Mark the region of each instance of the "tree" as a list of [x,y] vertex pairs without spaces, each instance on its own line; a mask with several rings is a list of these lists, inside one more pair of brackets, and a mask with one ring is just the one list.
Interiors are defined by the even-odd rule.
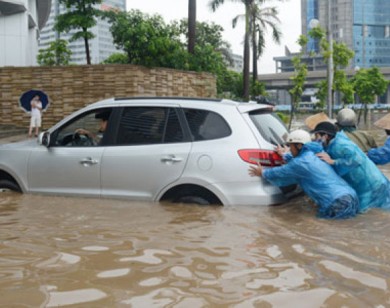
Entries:
[[[165,23],[160,15],[149,15],[137,10],[126,12],[105,12],[103,18],[107,18],[111,24],[110,30],[112,34],[115,45],[124,50],[125,55],[119,54],[108,58],[104,63],[126,63],[154,67],[162,67],[186,70],[209,72],[215,75],[217,80],[217,90],[218,96],[235,98],[242,97],[242,75],[229,71],[227,67],[231,58],[229,53],[230,45],[222,39],[223,28],[219,25],[212,23],[200,22],[196,23],[197,34],[196,43],[193,54],[189,53],[187,49],[188,43],[188,20],[174,21],[169,24]],[[265,94],[265,86],[258,82],[251,87],[251,93],[258,94]],[[241,82],[241,86],[237,86],[237,82]]]
[[188,52],[192,54],[194,53],[196,38],[196,0],[188,0],[189,5],[188,10]]
[[[245,6],[245,28],[244,41],[243,64],[243,99],[249,102],[249,72],[250,50],[250,45],[249,41],[250,35],[250,22],[249,24],[250,19],[249,14],[251,4],[256,0],[240,0]],[[210,0],[210,6],[214,12],[216,11],[219,6],[224,4],[225,0]],[[232,0],[230,1],[236,1]]]
[[[315,39],[319,40],[322,54],[325,60],[328,61],[331,56],[333,57],[333,69],[334,75],[332,87],[332,98],[331,103],[333,107],[334,93],[336,90],[342,94],[342,99],[344,104],[348,104],[353,102],[354,91],[352,84],[348,80],[345,72],[345,68],[349,65],[350,60],[354,57],[354,52],[348,48],[346,44],[339,42],[334,42],[333,47],[333,52],[331,55],[329,48],[329,43],[326,38],[325,30],[320,27],[315,27],[309,31],[309,35]],[[322,82],[318,84],[319,90],[317,93],[317,97],[323,104],[327,95],[323,96],[327,91],[328,86],[326,82]]]
[[112,54],[101,63],[103,64],[125,64],[129,63],[129,61],[126,53],[114,53]]
[[[263,25],[269,25],[269,23],[265,21],[265,15],[259,15],[260,10],[260,6],[269,0],[231,0],[233,3],[238,1],[243,3],[245,7],[245,11],[244,15],[239,15],[233,19],[232,24],[234,28],[238,18],[244,18],[245,20],[244,48],[243,55],[243,96],[244,100],[248,101],[250,92],[250,39],[252,36],[252,48],[255,47],[254,55],[256,55],[256,61],[260,55],[258,50],[259,42],[261,45],[265,42]],[[213,11],[216,11],[217,8],[225,3],[225,0],[210,0],[210,6]],[[255,31],[258,35],[258,39],[254,39],[255,36],[252,35]],[[257,73],[256,71],[256,77],[252,79],[257,80]],[[257,61],[256,63],[255,70],[257,71]],[[264,48],[260,48],[261,53]],[[262,21],[260,23],[260,16]]]
[[57,40],[52,42],[51,42],[49,47],[45,49],[40,49],[37,57],[37,61],[39,65],[44,66],[53,66],[68,65],[70,60],[71,55],[71,51],[68,47],[68,42],[64,40]]
[[180,41],[180,30],[176,24],[167,25],[161,16],[156,14],[152,15],[144,14],[138,10],[132,10],[127,12],[105,12],[104,18],[107,18],[111,24],[110,30],[112,34],[114,43],[118,49],[122,49],[127,55],[130,64],[142,65],[150,67],[166,67],[180,69],[188,69],[188,53],[185,48],[184,44]]
[[75,41],[79,39],[83,39],[84,41],[87,63],[89,66],[91,63],[89,45],[89,40],[93,38],[94,34],[88,30],[96,25],[96,18],[100,15],[100,11],[94,7],[96,4],[100,4],[103,0],[59,0],[60,4],[64,4],[67,10],[64,14],[60,14],[56,19],[54,27],[56,31],[63,32],[68,32],[72,30],[78,30],[71,36],[70,41]]
[[[210,45],[217,52],[221,53],[223,57],[228,64],[232,64],[233,61],[230,50],[230,44],[226,41],[223,40],[222,36],[223,28],[219,25],[212,22],[211,23],[201,22],[196,22],[197,35],[196,44],[202,47]],[[189,42],[188,31],[188,22],[186,19],[182,19],[178,24],[179,29],[180,33],[180,37],[186,38]],[[187,40],[182,43],[187,45]]]
[[307,65],[301,62],[302,54],[308,41],[308,37],[301,35],[298,40],[298,44],[301,46],[301,53],[294,57],[292,60],[294,66],[295,72],[291,79],[294,86],[289,90],[290,95],[292,100],[290,116],[289,128],[290,130],[295,110],[297,110],[302,97],[304,85],[306,80],[307,72]]
[[268,7],[262,8],[254,2],[251,7],[251,34],[252,38],[251,42],[252,46],[252,75],[253,81],[257,79],[258,73],[258,61],[264,51],[265,47],[265,35],[269,27],[272,31],[272,38],[275,43],[280,44],[281,34],[277,24],[281,22],[278,17],[278,11],[276,7]]
[[375,67],[368,69],[360,69],[355,75],[352,79],[354,89],[359,97],[361,101],[364,105],[365,114],[364,115],[366,120],[367,114],[367,105],[375,102],[376,96],[379,96],[385,93],[389,84],[389,81],[385,79],[383,75],[377,67]]

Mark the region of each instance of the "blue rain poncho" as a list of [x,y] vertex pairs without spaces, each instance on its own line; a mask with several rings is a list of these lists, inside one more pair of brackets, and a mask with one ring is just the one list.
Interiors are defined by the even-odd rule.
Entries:
[[337,174],[341,176],[344,180],[353,187],[358,196],[360,204],[360,208],[359,212],[364,212],[371,207],[386,208],[390,208],[390,182],[369,158],[360,150],[358,146],[347,137],[344,132],[338,132],[325,149],[325,150],[335,162],[333,166]]
[[329,218],[336,219],[352,217],[356,215],[359,207],[357,195],[353,189],[341,178],[337,175],[331,166],[324,162],[315,155],[313,151],[322,151],[322,145],[312,142],[304,145],[298,156],[292,158],[289,155],[285,158],[290,158],[286,164],[280,167],[271,168],[263,171],[263,177],[272,184],[278,186],[285,186],[298,183],[303,190],[318,206],[317,216],[323,218]]
[[385,143],[382,147],[374,148],[368,151],[367,156],[376,164],[381,165],[386,164],[390,162],[390,137],[388,137]]

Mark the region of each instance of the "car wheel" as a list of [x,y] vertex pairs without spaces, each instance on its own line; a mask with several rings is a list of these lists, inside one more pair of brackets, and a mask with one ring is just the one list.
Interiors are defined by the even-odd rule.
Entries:
[[206,205],[210,205],[211,203],[210,201],[203,197],[199,196],[183,196],[179,197],[172,202],[177,203],[182,203],[191,204]]
[[11,181],[7,179],[0,179],[0,192],[8,191],[12,191],[21,192],[21,190],[19,186],[14,182]]

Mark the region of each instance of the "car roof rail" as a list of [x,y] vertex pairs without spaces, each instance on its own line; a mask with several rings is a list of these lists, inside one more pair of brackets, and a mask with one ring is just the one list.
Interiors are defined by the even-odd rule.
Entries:
[[195,101],[193,100],[199,101],[222,102],[222,99],[214,98],[193,97],[185,97],[173,96],[175,97],[169,96],[133,96],[131,97],[120,97],[114,98],[115,101],[128,100],[150,99],[157,100],[190,100]]

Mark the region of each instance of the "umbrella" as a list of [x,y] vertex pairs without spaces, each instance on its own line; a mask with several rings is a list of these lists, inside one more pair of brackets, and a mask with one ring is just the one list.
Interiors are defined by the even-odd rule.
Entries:
[[36,90],[32,89],[23,93],[20,97],[19,102],[21,108],[28,113],[31,112],[31,105],[30,103],[32,99],[35,95],[39,95],[41,103],[42,103],[42,110],[45,112],[49,105],[49,100],[47,94],[40,90]]

